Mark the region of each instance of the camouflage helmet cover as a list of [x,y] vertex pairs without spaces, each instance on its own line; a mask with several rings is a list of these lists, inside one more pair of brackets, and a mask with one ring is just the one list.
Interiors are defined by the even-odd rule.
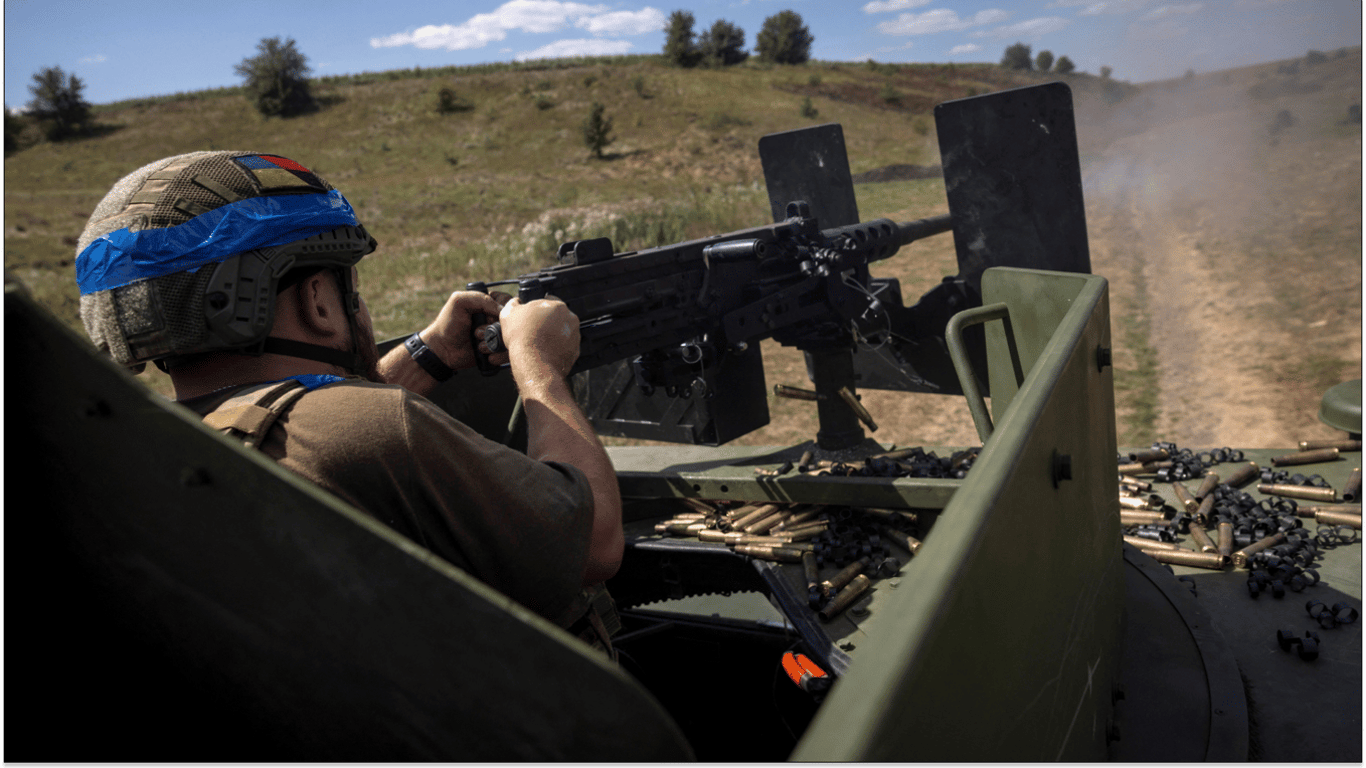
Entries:
[[281,276],[294,267],[349,267],[376,247],[345,199],[323,179],[290,159],[256,152],[218,151],[183,154],[150,163],[120,180],[95,209],[77,244],[77,279],[81,289],[80,316],[91,339],[119,363],[139,367],[147,361],[219,350],[259,351],[273,321],[275,288]]

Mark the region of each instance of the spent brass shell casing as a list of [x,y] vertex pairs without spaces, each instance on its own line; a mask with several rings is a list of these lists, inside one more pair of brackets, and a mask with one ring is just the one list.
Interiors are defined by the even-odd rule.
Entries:
[[734,551],[739,554],[776,562],[800,563],[804,550],[781,546],[743,545],[735,546]]
[[1122,537],[1124,541],[1138,548],[1146,550],[1151,549],[1157,549],[1172,550],[1181,549],[1180,545],[1170,542],[1164,542],[1147,539],[1140,537],[1126,535]]
[[1272,464],[1277,467],[1282,466],[1320,463],[1339,460],[1339,451],[1335,448],[1325,448],[1298,452],[1272,458]]
[[1260,467],[1254,462],[1250,462],[1234,470],[1223,482],[1233,488],[1240,488],[1259,476],[1260,472]]
[[786,518],[787,514],[785,511],[779,510],[770,515],[743,527],[744,532],[762,535],[768,532],[780,522]]
[[1182,482],[1172,482],[1173,494],[1177,497],[1178,501],[1187,512],[1194,513],[1198,507],[1198,503],[1194,498],[1187,487]]
[[683,497],[679,500],[695,512],[708,516],[716,513],[716,508],[711,504],[703,500],[690,497]]
[[861,508],[863,512],[885,519],[895,519],[899,518],[907,520],[911,522],[918,522],[919,518],[918,513],[907,510],[890,509],[882,508],[869,508]]
[[1323,511],[1339,513],[1346,513],[1360,516],[1362,512],[1361,504],[1335,504],[1333,505],[1299,505],[1296,510],[1296,515],[1300,517],[1313,518],[1318,512]]
[[707,524],[703,522],[684,521],[682,522],[669,522],[657,524],[654,527],[655,532],[659,533],[682,534],[695,534],[707,528]]
[[1233,564],[1237,567],[1246,567],[1248,557],[1267,548],[1285,541],[1287,535],[1283,532],[1279,532],[1246,546],[1232,554]]
[[1232,522],[1227,521],[1219,522],[1218,531],[1219,540],[1218,543],[1218,550],[1221,555],[1231,558],[1233,550],[1234,527]]
[[878,427],[874,420],[858,398],[848,386],[840,387],[839,394],[854,412],[857,418],[865,424],[871,432],[876,432]]
[[1120,487],[1127,489],[1137,493],[1151,491],[1152,487],[1152,483],[1148,481],[1140,481],[1121,475],[1120,478]]
[[780,508],[775,504],[766,504],[757,507],[746,515],[742,517],[732,520],[731,524],[733,528],[740,529],[772,514]]
[[774,395],[779,397],[809,401],[817,401],[820,395],[814,391],[783,385],[774,385]]
[[1162,511],[1138,511],[1120,510],[1120,520],[1122,525],[1150,525],[1155,524],[1160,525],[1168,523]]
[[827,529],[825,525],[817,526],[805,527],[786,532],[783,536],[793,542],[802,542],[820,535]]
[[1354,502],[1359,501],[1362,482],[1362,472],[1360,467],[1356,467],[1353,471],[1344,487],[1342,494],[1343,501]]
[[1129,461],[1135,463],[1143,463],[1162,460],[1169,458],[1169,454],[1166,449],[1156,448],[1151,448],[1135,452],[1129,453]]
[[821,582],[820,586],[823,596],[828,597],[837,592],[859,575],[867,564],[862,558],[851,563],[833,576]]
[[1317,523],[1329,525],[1345,525],[1360,530],[1362,527],[1362,516],[1359,514],[1354,514],[1343,512],[1325,510],[1315,513],[1314,518]]
[[904,532],[889,526],[879,524],[875,526],[879,533],[893,542],[903,549],[911,553],[912,556],[916,555],[923,544],[920,540],[915,538]]
[[1299,451],[1304,451],[1325,448],[1336,448],[1343,452],[1360,452],[1362,448],[1362,441],[1349,439],[1322,439],[1320,440],[1300,441],[1298,445]]
[[1159,549],[1152,549],[1145,551],[1149,556],[1160,562],[1220,570],[1227,564],[1227,560],[1217,552],[1197,552],[1186,549],[1169,550]]
[[1134,463],[1119,465],[1118,470],[1121,475],[1135,475],[1152,474],[1156,472],[1158,466],[1156,462],[1148,462],[1144,463]]
[[1218,548],[1215,544],[1209,537],[1205,529],[1197,523],[1194,523],[1189,526],[1188,530],[1191,537],[1195,542],[1201,551],[1206,553],[1217,552]]
[[1281,484],[1258,484],[1258,490],[1263,494],[1325,502],[1336,501],[1336,491],[1331,488],[1327,488]]
[[1213,495],[1208,495],[1199,504],[1194,514],[1197,524],[1202,527],[1209,525],[1215,499]]
[[829,621],[844,611],[868,589],[872,581],[865,575],[859,574],[844,588],[837,595],[828,605],[821,609],[820,614],[824,620]]
[[1203,477],[1200,485],[1195,492],[1194,495],[1197,500],[1202,500],[1211,494],[1218,485],[1220,481],[1220,476],[1212,472],[1207,472]]
[[698,531],[698,537],[701,541],[710,542],[736,543],[744,534],[740,532],[724,532],[712,529]]
[[1125,510],[1144,511],[1153,511],[1149,499],[1143,497],[1120,495],[1119,500],[1121,508]]
[[808,589],[809,590],[819,587],[819,578],[816,557],[813,551],[808,551],[803,553],[802,558],[803,569]]
[[778,523],[777,529],[788,530],[797,527],[814,519],[821,513],[822,509],[818,507],[814,507],[796,512]]
[[742,518],[758,509],[763,504],[753,503],[747,503],[725,511],[722,515],[722,519],[728,521],[733,521]]
[[797,463],[797,467],[799,470],[804,469],[809,467],[814,458],[814,452],[810,450],[806,450],[801,455]]

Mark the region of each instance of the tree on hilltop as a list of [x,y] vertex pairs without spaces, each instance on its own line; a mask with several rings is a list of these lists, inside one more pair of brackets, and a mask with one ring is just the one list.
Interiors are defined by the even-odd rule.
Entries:
[[262,38],[257,47],[258,55],[247,58],[235,66],[236,73],[245,79],[244,89],[248,98],[253,101],[261,114],[268,116],[290,116],[310,109],[315,104],[307,78],[310,71],[306,58],[297,48],[293,38]]
[[745,34],[741,28],[724,20],[717,20],[707,32],[700,36],[698,48],[702,61],[709,67],[729,66],[743,61],[750,55],[742,50],[745,43]]
[[1000,66],[1014,70],[1032,70],[1033,64],[1030,45],[1018,42],[1006,48]]
[[755,50],[761,61],[783,64],[802,64],[809,60],[813,38],[800,15],[790,10],[785,10],[766,19],[762,28],[756,39]]
[[670,15],[666,31],[666,40],[663,52],[666,62],[673,66],[690,67],[697,63],[698,53],[694,40],[693,24],[696,22],[692,13],[678,9]]
[[1046,73],[1052,69],[1054,62],[1054,56],[1051,51],[1044,50],[1039,52],[1035,59],[1035,66],[1038,71]]
[[55,66],[42,69],[33,75],[29,90],[33,97],[28,105],[28,115],[39,124],[45,136],[53,142],[80,134],[85,130],[90,119],[91,108],[82,95],[84,84],[74,73],[67,76],[60,67]]
[[1054,71],[1060,74],[1069,74],[1075,70],[1075,65],[1069,57],[1065,55],[1058,58],[1055,65]]

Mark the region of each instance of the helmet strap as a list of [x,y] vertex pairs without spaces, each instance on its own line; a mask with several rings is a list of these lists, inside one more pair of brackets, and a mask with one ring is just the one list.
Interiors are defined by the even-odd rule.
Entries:
[[338,366],[353,373],[361,367],[362,363],[360,356],[353,351],[345,351],[314,344],[276,337],[268,337],[262,343],[261,352],[276,354],[312,360]]

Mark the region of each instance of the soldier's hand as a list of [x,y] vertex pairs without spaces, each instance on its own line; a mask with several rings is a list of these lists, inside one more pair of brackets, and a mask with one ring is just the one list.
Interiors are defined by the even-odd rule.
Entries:
[[[496,320],[504,304],[513,298],[508,294],[496,291],[489,294],[472,291],[458,291],[451,294],[436,318],[421,334],[424,341],[449,367],[458,371],[476,366],[474,333]],[[500,365],[509,361],[506,351],[490,356],[490,362]],[[475,315],[484,315],[482,324],[477,325],[474,321]],[[481,341],[477,347],[481,353],[488,353]]]
[[580,338],[578,317],[563,303],[552,295],[523,304],[515,298],[504,304],[499,317],[504,345],[508,348],[514,369],[524,365],[544,365],[560,377],[567,376],[578,358]]

